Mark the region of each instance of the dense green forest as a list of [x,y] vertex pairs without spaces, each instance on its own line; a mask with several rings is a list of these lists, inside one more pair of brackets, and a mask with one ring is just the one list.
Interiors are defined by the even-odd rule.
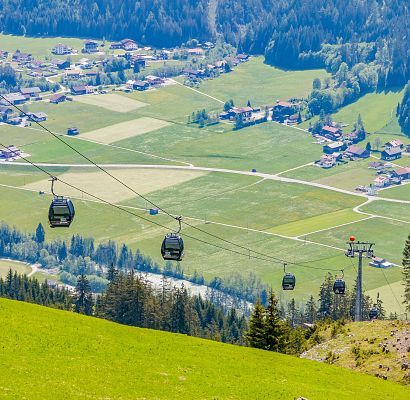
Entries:
[[397,0],[309,0],[255,0],[241,1],[233,0],[217,1],[216,12],[211,12],[208,1],[176,0],[135,1],[95,0],[11,0],[0,3],[0,29],[7,33],[34,35],[60,35],[116,39],[131,37],[141,43],[154,45],[159,47],[179,45],[193,38],[201,40],[214,40],[216,35],[222,35],[227,42],[237,46],[239,50],[259,54],[265,54],[267,62],[285,68],[310,68],[325,67],[335,73],[343,62],[350,68],[359,63],[369,64],[377,75],[378,88],[403,86],[410,78],[410,7],[409,3]]

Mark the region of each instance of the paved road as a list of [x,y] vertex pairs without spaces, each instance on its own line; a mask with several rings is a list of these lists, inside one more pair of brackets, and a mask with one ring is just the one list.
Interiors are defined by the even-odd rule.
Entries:
[[[217,168],[208,167],[186,166],[161,165],[153,164],[98,164],[102,167],[108,169],[153,169],[178,170],[194,170],[206,172],[217,172],[250,176],[254,176],[268,180],[272,180],[292,184],[299,184],[333,191],[349,195],[360,197],[367,199],[372,199],[375,201],[381,200],[391,202],[405,204],[410,204],[410,201],[379,197],[370,197],[365,194],[334,187],[315,182],[307,181],[279,176],[276,174],[271,174],[256,172]],[[48,163],[36,163],[36,165],[44,167],[56,167],[79,168],[96,168],[93,164],[70,164]],[[0,162],[0,164],[11,165],[30,166],[30,164],[23,162],[6,162]]]

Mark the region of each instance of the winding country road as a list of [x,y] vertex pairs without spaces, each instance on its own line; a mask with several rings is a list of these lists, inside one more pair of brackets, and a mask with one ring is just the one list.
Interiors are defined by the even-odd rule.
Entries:
[[[209,167],[185,166],[149,164],[99,164],[100,167],[107,169],[153,169],[176,170],[193,170],[205,172],[215,172],[251,176],[255,176],[264,179],[293,184],[299,184],[333,191],[349,195],[352,195],[370,200],[376,201],[380,200],[388,202],[406,204],[410,204],[410,200],[402,200],[389,198],[368,196],[368,195],[315,182],[307,181],[279,176],[279,174],[272,174],[239,170]],[[97,168],[91,164],[74,164],[52,163],[36,163],[36,165],[43,167],[48,167],[53,168],[57,167],[68,168]],[[9,162],[0,162],[0,165],[14,165],[31,167],[31,165],[25,162],[20,162],[13,161]]]

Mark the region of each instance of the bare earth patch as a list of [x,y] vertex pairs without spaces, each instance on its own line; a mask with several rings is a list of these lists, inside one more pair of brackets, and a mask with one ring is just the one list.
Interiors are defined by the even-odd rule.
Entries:
[[[173,186],[202,176],[208,174],[200,171],[171,170],[167,171],[151,169],[125,169],[112,169],[108,171],[116,177],[141,194],[146,194],[158,190]],[[75,186],[106,201],[117,203],[136,197],[134,193],[117,182],[103,172],[91,169],[85,170],[64,173],[58,177],[66,182]],[[96,200],[79,191],[67,186],[60,182],[57,182],[55,190],[58,195],[63,195],[69,197],[82,198],[92,200]],[[50,183],[47,179],[31,183],[22,187],[36,190],[50,192]]]
[[81,135],[82,138],[106,144],[110,144],[119,141],[132,137],[137,136],[169,126],[171,123],[153,118],[147,117],[143,117],[137,119],[120,123],[92,131]]
[[141,102],[127,97],[114,94],[103,94],[101,95],[88,95],[75,97],[75,101],[104,108],[112,111],[124,113],[129,112],[148,105],[147,103]]

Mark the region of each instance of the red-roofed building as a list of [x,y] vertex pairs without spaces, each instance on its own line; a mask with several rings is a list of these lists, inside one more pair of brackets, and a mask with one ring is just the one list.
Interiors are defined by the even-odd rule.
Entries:
[[404,168],[403,168],[393,171],[392,176],[398,177],[401,180],[406,180],[410,179],[410,167],[406,167]]
[[329,139],[333,140],[337,140],[341,138],[342,134],[342,132],[339,128],[330,126],[329,125],[325,125],[322,129],[321,131],[321,135]]

